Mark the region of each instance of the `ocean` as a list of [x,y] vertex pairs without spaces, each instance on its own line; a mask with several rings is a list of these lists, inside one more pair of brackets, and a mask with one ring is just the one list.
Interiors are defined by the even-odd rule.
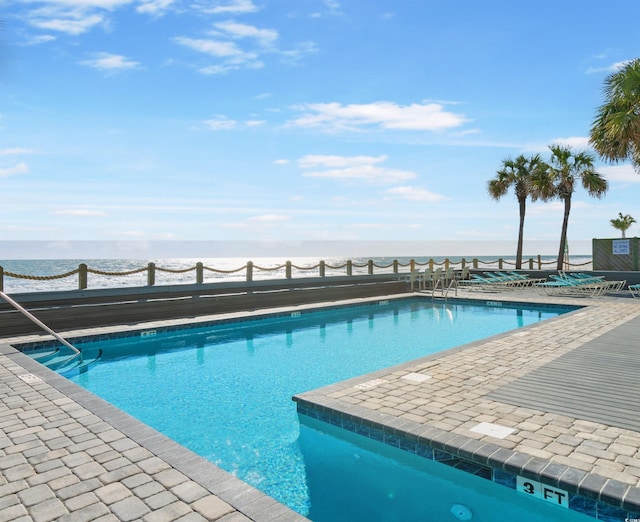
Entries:
[[[78,290],[78,268],[81,263],[86,264],[90,272],[88,276],[88,289],[147,286],[147,266],[152,261],[156,266],[155,285],[196,284],[196,263],[201,262],[204,266],[204,283],[246,281],[247,258],[220,257],[216,258],[94,259],[14,259],[0,260],[0,266],[3,271],[3,291],[8,294],[28,292]],[[351,261],[354,275],[367,274],[369,260],[374,264],[373,274],[393,273],[393,261],[397,259],[400,273],[408,273],[411,259],[416,260],[417,268],[424,269],[432,258],[436,267],[444,265],[446,257],[379,257],[363,258],[329,257],[324,259],[326,277],[347,275],[346,261]],[[316,277],[320,275],[320,257],[296,257],[288,258],[266,257],[256,257],[249,260],[253,263],[253,281],[283,279],[286,275],[285,262],[291,261],[291,278]],[[498,268],[498,256],[474,256],[448,257],[453,268],[461,268],[463,258],[469,266],[474,258],[478,259],[478,267],[487,269]],[[591,270],[591,256],[587,255],[570,256],[570,270]],[[541,256],[542,269],[555,269],[557,256]],[[503,269],[508,270],[515,268],[515,257],[503,258]],[[529,257],[524,256],[523,268],[528,268]],[[538,256],[534,256],[534,269],[538,268]]]

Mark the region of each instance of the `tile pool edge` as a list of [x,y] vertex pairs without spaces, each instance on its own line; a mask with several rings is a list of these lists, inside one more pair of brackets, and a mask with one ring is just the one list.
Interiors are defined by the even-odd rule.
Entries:
[[256,522],[301,522],[309,520],[248,484],[237,478],[118,408],[35,361],[12,346],[0,340],[0,357],[5,357],[32,374],[40,378],[47,384],[120,432],[214,495],[231,506],[239,513]]
[[307,392],[293,397],[299,414],[312,418],[428,459],[452,466],[495,483],[516,490],[517,475],[566,490],[570,493],[569,508],[597,520],[626,520],[640,519],[640,496],[633,497],[636,488],[615,480],[588,474],[580,470],[528,455],[493,444],[404,419],[396,418],[354,405],[347,405],[336,400]]
[[[122,328],[118,327],[95,327],[90,333],[85,329],[64,333],[64,338],[72,343],[119,339],[140,335],[149,330],[160,333],[225,325],[240,324],[247,322],[265,319],[287,318],[311,313],[331,311],[354,307],[366,307],[374,305],[386,305],[393,301],[430,301],[440,304],[450,304],[508,307],[522,307],[530,309],[560,309],[565,310],[561,315],[579,312],[586,305],[571,303],[548,303],[530,302],[515,299],[501,300],[475,299],[464,297],[441,298],[412,294],[401,294],[396,295],[363,299],[357,299],[300,305],[293,307],[285,307],[281,309],[267,309],[231,314],[225,317],[216,316],[201,316],[190,319],[164,320],[157,324],[153,321],[126,325]],[[43,332],[42,334],[21,335],[5,340],[20,350],[57,345],[58,341],[52,336]],[[535,327],[537,322],[520,328],[524,329]],[[496,334],[498,336],[509,334],[508,331]],[[558,317],[552,317],[545,320],[550,322]],[[483,339],[465,345],[483,341]],[[454,350],[459,347],[453,347],[448,350]]]

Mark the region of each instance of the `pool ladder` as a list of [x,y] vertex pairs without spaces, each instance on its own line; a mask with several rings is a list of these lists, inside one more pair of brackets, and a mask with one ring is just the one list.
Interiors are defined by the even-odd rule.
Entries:
[[457,280],[454,276],[449,282],[448,286],[445,289],[444,279],[440,278],[435,281],[433,286],[431,289],[431,294],[432,300],[435,296],[436,290],[440,287],[441,294],[446,300],[448,296],[449,291],[454,287],[457,296]]
[[60,335],[44,323],[37,318],[18,303],[2,291],[0,291],[0,296],[8,303],[15,308],[35,324],[50,334],[65,346],[71,349],[73,353],[69,358],[64,361],[65,365],[72,361],[79,355],[82,361],[82,352],[75,347]]

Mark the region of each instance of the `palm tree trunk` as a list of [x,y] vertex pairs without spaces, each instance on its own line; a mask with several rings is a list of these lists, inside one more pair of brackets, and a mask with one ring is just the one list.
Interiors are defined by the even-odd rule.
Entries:
[[519,228],[517,248],[516,260],[516,264],[515,269],[522,269],[523,245],[523,240],[524,226],[526,207],[526,199],[519,199],[519,211],[520,215]]
[[557,265],[557,270],[559,271],[563,269],[564,261],[564,257],[567,239],[568,224],[570,211],[571,207],[571,196],[564,198],[564,214],[561,235],[559,251]]

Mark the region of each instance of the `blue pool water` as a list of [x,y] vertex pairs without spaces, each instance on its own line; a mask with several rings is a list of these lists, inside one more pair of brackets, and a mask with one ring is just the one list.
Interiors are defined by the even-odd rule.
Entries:
[[315,521],[348,522],[358,521],[403,522],[411,521],[444,522],[463,520],[455,514],[471,514],[471,522],[593,522],[593,518],[519,494],[508,488],[468,473],[333,426],[301,415],[299,443],[307,470],[306,480],[310,507],[308,517]]
[[[86,371],[65,373],[68,378],[304,515],[318,522],[339,520],[336,514],[327,514],[310,485],[327,481],[317,458],[309,456],[318,451],[332,461],[330,443],[309,443],[317,431],[300,425],[292,395],[434,353],[552,317],[570,310],[554,308],[521,309],[508,306],[482,306],[464,303],[442,303],[415,299],[373,305],[306,313],[300,316],[258,320],[89,343],[76,343],[84,351],[102,350],[103,356]],[[372,493],[347,494],[356,504],[366,498],[366,503],[374,502]],[[413,520],[405,511],[403,520]],[[376,490],[377,477],[370,483]]]

